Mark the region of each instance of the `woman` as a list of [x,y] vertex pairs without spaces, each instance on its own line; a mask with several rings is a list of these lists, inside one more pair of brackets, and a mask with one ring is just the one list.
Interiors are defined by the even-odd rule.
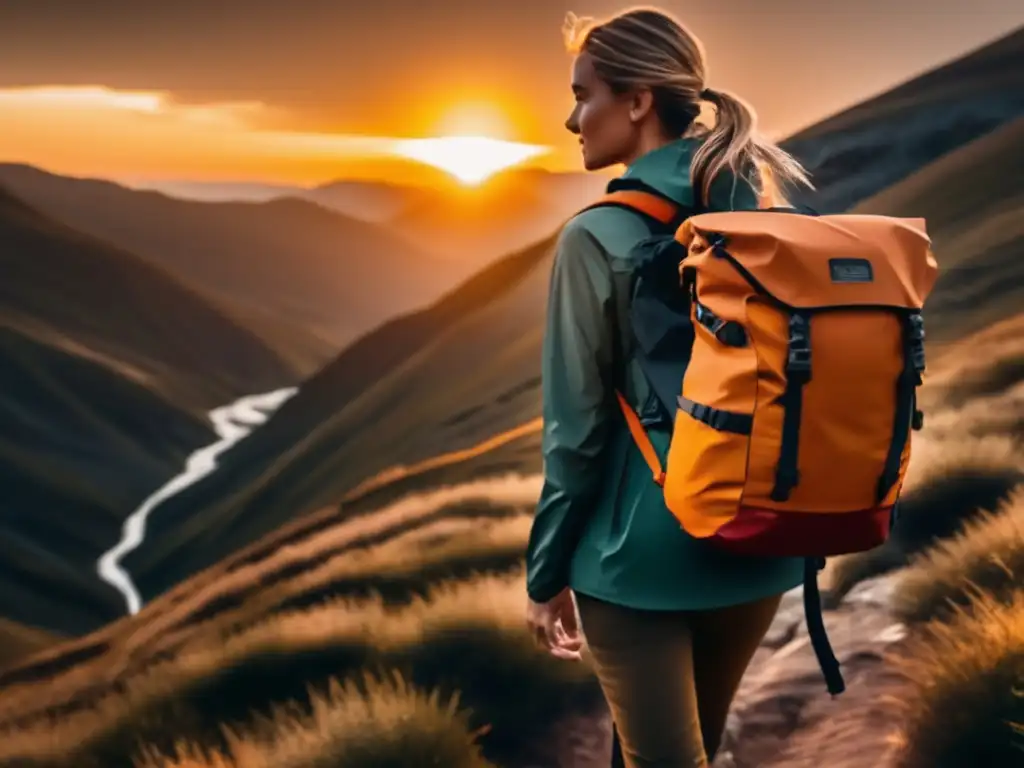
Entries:
[[[601,687],[611,709],[626,767],[678,768],[708,765],[718,750],[730,705],[750,659],[770,626],[784,592],[803,583],[803,562],[800,558],[766,560],[726,555],[679,529],[617,409],[612,380],[622,382],[634,409],[646,402],[650,389],[635,366],[614,363],[615,337],[625,319],[613,300],[614,273],[630,270],[630,247],[652,233],[642,217],[626,209],[606,207],[579,213],[561,232],[552,274],[542,363],[545,481],[531,532],[527,555],[528,624],[537,639],[559,658],[579,659],[582,645],[572,595]],[[755,209],[770,180],[810,184],[801,166],[783,150],[754,134],[754,113],[735,97],[708,87],[702,45],[676,21],[659,11],[633,10],[579,32],[577,21],[572,30],[574,108],[565,126],[579,136],[585,167],[590,171],[621,163],[628,167],[622,178],[641,181],[689,210]],[[718,112],[713,129],[701,132],[695,121],[705,101]],[[665,462],[669,433],[652,429],[651,438]]]

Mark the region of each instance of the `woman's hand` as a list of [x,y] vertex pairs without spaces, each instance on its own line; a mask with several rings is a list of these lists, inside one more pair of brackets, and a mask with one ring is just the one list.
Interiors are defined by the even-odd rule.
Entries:
[[582,639],[577,622],[571,590],[566,588],[547,603],[537,603],[528,599],[527,612],[527,625],[533,637],[555,657],[570,660],[581,660]]

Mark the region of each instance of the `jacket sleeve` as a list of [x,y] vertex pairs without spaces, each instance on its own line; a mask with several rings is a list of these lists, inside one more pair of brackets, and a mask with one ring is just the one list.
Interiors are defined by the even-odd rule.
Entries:
[[565,226],[557,244],[550,284],[541,366],[542,392],[544,480],[527,547],[527,592],[532,600],[546,602],[567,586],[570,562],[581,531],[597,493],[602,472],[601,459],[607,431],[611,390],[608,379],[613,353],[613,284],[609,260],[598,242],[576,218]]

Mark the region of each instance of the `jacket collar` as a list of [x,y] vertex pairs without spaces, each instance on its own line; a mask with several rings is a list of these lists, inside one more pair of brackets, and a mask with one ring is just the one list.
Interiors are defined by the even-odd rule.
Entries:
[[690,181],[690,169],[693,153],[699,144],[698,140],[690,138],[682,138],[650,151],[636,159],[619,178],[628,181],[639,181],[679,204],[688,207],[693,205],[693,192]]

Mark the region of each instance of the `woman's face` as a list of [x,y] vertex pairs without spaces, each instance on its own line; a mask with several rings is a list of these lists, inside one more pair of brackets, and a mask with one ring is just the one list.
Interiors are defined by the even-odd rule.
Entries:
[[574,62],[572,76],[572,89],[576,99],[576,105],[566,122],[566,129],[579,136],[584,165],[587,170],[597,170],[621,162],[632,154],[638,140],[639,133],[638,124],[631,114],[634,102],[629,96],[615,94],[595,71],[591,57],[585,52],[581,52]]

